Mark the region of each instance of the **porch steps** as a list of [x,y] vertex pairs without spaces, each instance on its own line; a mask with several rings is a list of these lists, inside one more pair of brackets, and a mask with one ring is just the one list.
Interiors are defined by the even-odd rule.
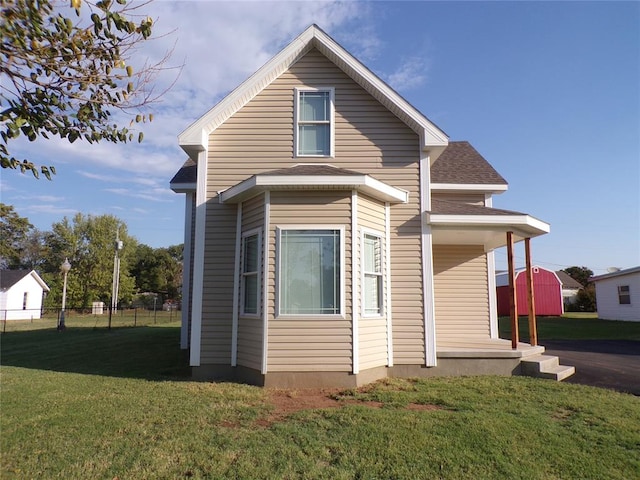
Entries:
[[561,381],[569,377],[575,373],[575,367],[571,366],[559,365],[559,357],[548,355],[537,355],[521,359],[521,370],[523,375],[533,377],[550,379],[558,381]]

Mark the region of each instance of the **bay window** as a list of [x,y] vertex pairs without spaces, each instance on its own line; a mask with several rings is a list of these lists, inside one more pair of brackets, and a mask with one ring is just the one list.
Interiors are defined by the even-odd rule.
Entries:
[[279,238],[279,315],[337,315],[342,313],[342,278],[343,264],[342,229],[280,229]]

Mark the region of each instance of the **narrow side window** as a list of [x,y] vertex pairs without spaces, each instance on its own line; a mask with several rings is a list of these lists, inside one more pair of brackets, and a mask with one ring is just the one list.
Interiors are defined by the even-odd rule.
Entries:
[[258,315],[259,284],[259,274],[260,253],[259,251],[260,243],[258,234],[255,234],[243,237],[242,248],[241,281],[241,314]]
[[382,291],[383,284],[382,277],[382,242],[381,237],[371,234],[363,234],[362,257],[363,283],[362,287],[364,316],[369,316],[382,314],[382,300],[383,296]]

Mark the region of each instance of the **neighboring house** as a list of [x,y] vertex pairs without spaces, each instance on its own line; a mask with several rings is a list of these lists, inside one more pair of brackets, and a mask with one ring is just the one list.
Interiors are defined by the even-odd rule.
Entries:
[[314,24],[221,101],[178,136],[180,145],[190,158],[170,182],[173,191],[185,194],[185,246],[182,347],[189,348],[193,376],[202,379],[226,378],[279,387],[358,386],[383,377],[476,374],[491,373],[508,375],[521,372],[521,359],[541,355],[544,347],[498,339],[493,250],[508,244],[548,233],[549,225],[524,213],[491,208],[493,195],[507,191],[507,183],[468,142],[450,142],[444,133]]
[[[539,266],[533,266],[532,271],[533,275],[534,297],[535,310],[537,315],[558,316],[564,314],[563,295],[562,284],[556,272],[544,268]],[[498,315],[503,316],[509,315],[510,311],[508,272],[500,272],[496,277]],[[526,269],[516,270],[516,280],[518,315],[528,315],[528,304],[526,274]]]
[[595,283],[597,308],[598,317],[602,319],[613,320],[640,321],[640,266],[622,270],[603,275],[591,277],[590,281]]
[[0,320],[12,320],[39,319],[41,315],[43,296],[45,292],[49,292],[49,288],[46,284],[34,270],[0,270]]
[[558,277],[562,285],[562,291],[563,303],[566,311],[570,305],[576,303],[578,293],[584,286],[564,271],[557,271],[555,272]]

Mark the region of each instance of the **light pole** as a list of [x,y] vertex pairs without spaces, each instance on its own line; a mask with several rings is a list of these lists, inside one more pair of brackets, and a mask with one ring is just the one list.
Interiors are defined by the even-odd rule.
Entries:
[[64,276],[63,285],[62,304],[61,309],[60,320],[57,329],[60,331],[65,330],[66,326],[65,325],[65,309],[66,301],[67,279],[67,275],[71,268],[71,265],[66,257],[65,260],[61,265],[61,270]]
[[113,311],[117,309],[119,284],[120,264],[119,252],[123,247],[123,242],[119,238],[119,226],[118,226],[116,235],[115,248],[114,263],[113,278],[111,300],[111,307],[109,312],[109,316],[108,329],[111,330],[111,320]]

